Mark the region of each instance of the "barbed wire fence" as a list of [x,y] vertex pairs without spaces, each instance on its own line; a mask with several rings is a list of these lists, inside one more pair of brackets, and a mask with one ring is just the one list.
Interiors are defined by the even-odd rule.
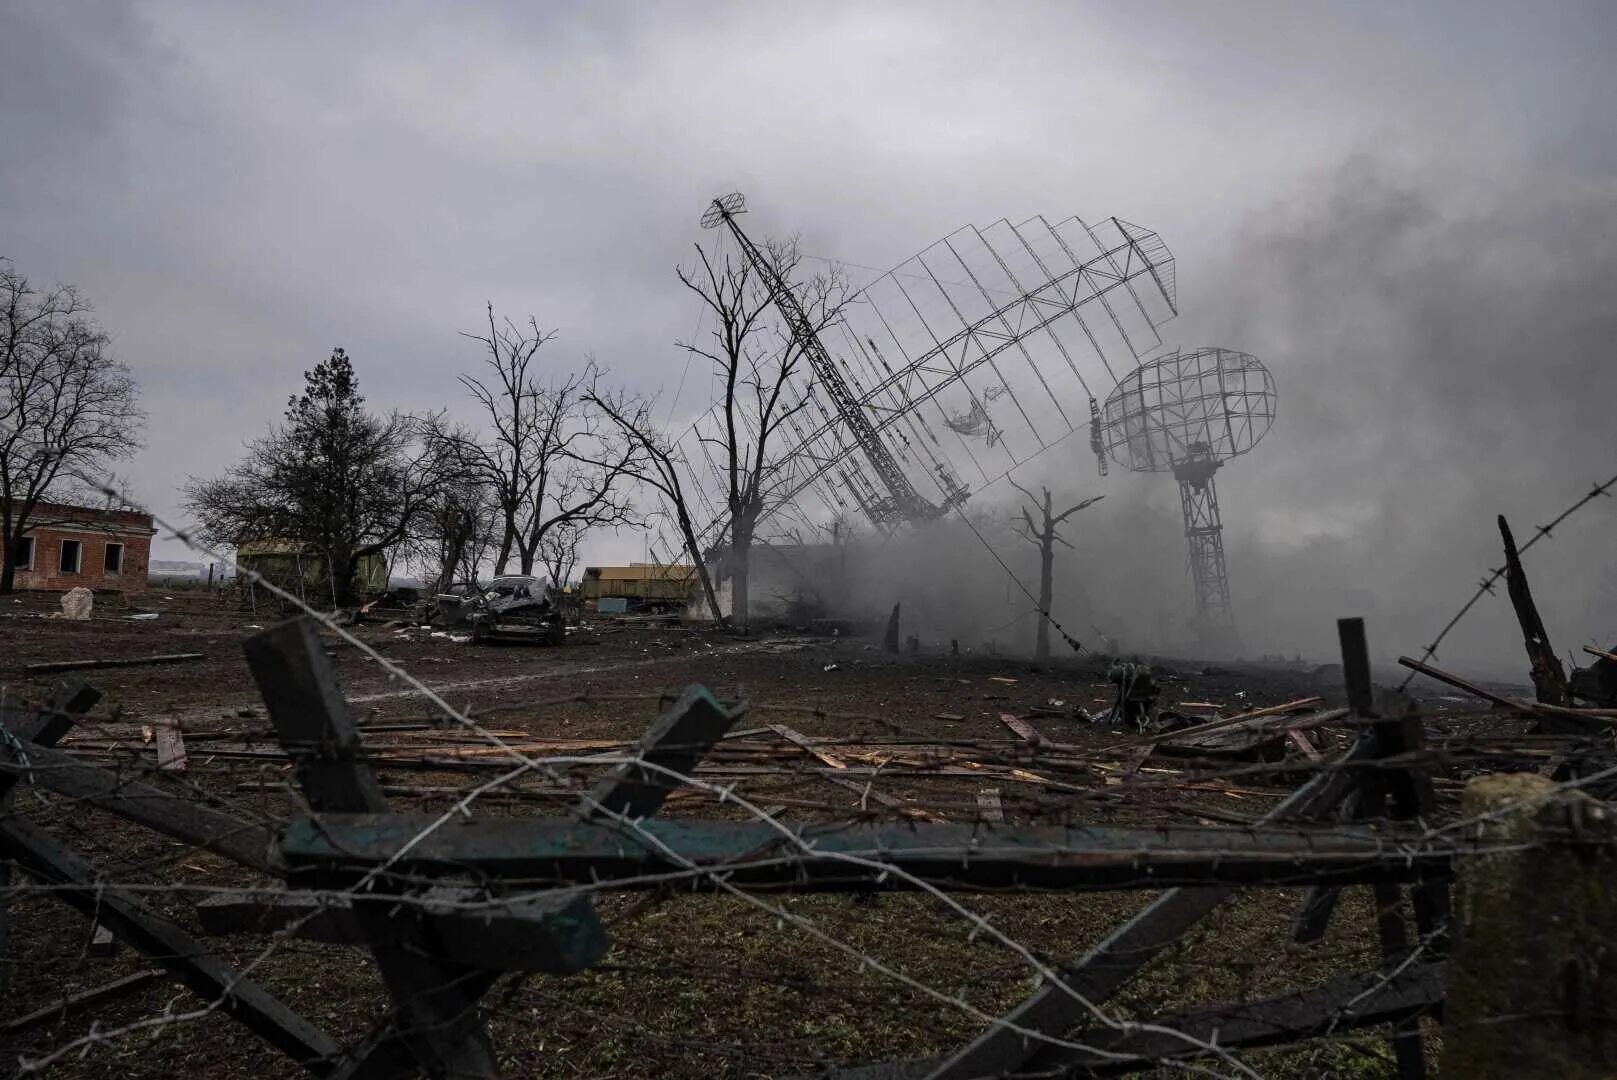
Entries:
[[[979,839],[960,861],[982,866],[996,856],[991,827],[1010,812],[1020,823],[1119,812],[1161,820],[1217,821],[1230,815],[1194,802],[1195,794],[1285,801],[1288,793],[1350,773],[1472,770],[1523,759],[1523,746],[1466,736],[1349,767],[1327,754],[1238,763],[1216,754],[1174,757],[1171,772],[1142,773],[1138,752],[1172,743],[1172,734],[1103,740],[1099,746],[1023,737],[945,739],[883,714],[825,709],[793,702],[728,703],[734,714],[800,713],[836,726],[877,725],[888,734],[793,741],[773,727],[707,741],[685,767],[667,765],[654,744],[572,753],[543,753],[542,739],[490,726],[468,708],[458,708],[355,631],[249,570],[243,574],[339,642],[355,649],[467,744],[489,751],[484,758],[434,754],[439,744],[427,739],[416,745],[362,732],[342,767],[384,771],[489,774],[468,784],[395,785],[389,795],[442,803],[440,811],[409,816],[410,829],[341,887],[295,889],[308,906],[270,931],[202,1005],[185,1009],[178,994],[158,1012],[62,1039],[46,1051],[21,1056],[20,1072],[36,1074],[135,1036],[175,1031],[235,1009],[257,974],[290,957],[319,963],[318,952],[298,934],[336,910],[376,904],[381,897],[399,909],[421,904],[422,890],[441,889],[445,871],[423,872],[412,856],[473,818],[473,809],[501,817],[497,808],[536,800],[575,805],[575,820],[603,824],[656,856],[657,871],[588,880],[496,874],[498,887],[433,897],[431,910],[498,914],[526,904],[561,905],[640,892],[652,902],[627,909],[624,926],[693,887],[716,892],[841,958],[847,965],[944,1009],[946,1031],[968,1022],[1044,1050],[1072,1052],[1091,1062],[1131,1063],[1139,1055],[1107,1047],[1104,1039],[1067,1037],[1074,1026],[1113,1037],[1155,1037],[1213,1062],[1179,1061],[1171,1051],[1153,1059],[1183,1070],[1225,1075],[1260,1076],[1258,1069],[1208,1033],[1141,1018],[1080,989],[1051,949],[1008,927],[992,902],[997,897],[1048,903],[1066,890],[1017,882],[974,889],[990,902],[963,903],[946,878],[912,870],[908,853],[877,847],[836,849],[825,841],[859,825],[967,822]],[[13,736],[6,777],[31,794],[33,816],[92,850],[107,847],[78,811],[103,812],[119,802],[148,810],[177,799],[209,808],[265,840],[307,818],[310,807],[284,778],[245,791],[223,788],[203,768],[180,778],[154,770],[141,753],[112,739],[83,753],[53,755]],[[833,862],[867,890],[904,887],[934,920],[923,934],[938,937],[952,922],[958,948],[970,948],[977,962],[988,945],[1020,971],[1022,980],[1067,1000],[1077,1021],[1055,1033],[990,1003],[1018,985],[1002,962],[944,984],[904,952],[910,943],[861,941],[857,919],[816,917],[790,899],[803,867]],[[702,812],[734,815],[768,833],[768,847],[737,859],[701,860],[657,828],[653,817],[631,813],[602,797],[602,773],[660,791],[659,798],[693,810],[677,820],[700,820]],[[195,897],[239,897],[244,886],[138,878],[170,871],[185,850],[138,858],[115,852],[93,889],[145,896],[182,906]],[[340,1074],[390,1031],[405,1042],[433,1031],[400,1029],[419,1002],[397,993],[362,1037],[328,1041],[332,1050],[312,1069]],[[1394,841],[1354,852],[1337,867],[1370,866],[1418,855],[1463,833],[1468,824],[1450,816],[1421,821]],[[1177,884],[1209,886],[1207,873],[1191,873],[1179,880],[1152,864],[1171,852],[1163,845],[1143,844],[1130,852],[1131,876],[1113,879],[1112,887],[1154,891]],[[775,1068],[808,1071],[825,1055],[808,1040],[790,1054],[772,1048],[779,1036],[760,1032],[730,1045],[737,1064],[768,1061]],[[1442,922],[1335,1011],[1339,1019],[1419,965],[1448,930]],[[737,990],[737,973],[690,959],[681,964],[659,949],[637,974],[665,979],[676,973],[692,982]],[[668,706],[666,695],[570,694],[528,704],[526,724],[571,705]],[[602,1013],[635,1038],[692,1049],[693,1041],[638,1020],[630,1007]],[[1266,823],[1250,814],[1239,833],[1253,842],[1295,837],[1295,822]],[[1362,841],[1361,828],[1327,821],[1308,830],[1312,846]],[[775,901],[746,879],[773,865],[786,872],[787,901]],[[43,796],[60,777],[85,777],[88,765],[104,783],[92,793]],[[1326,733],[1343,752],[1374,723],[1337,717]],[[1313,867],[1265,877],[1265,886],[1298,887],[1333,880]],[[44,881],[10,885],[10,897],[85,892],[84,886]],[[517,1008],[532,972],[515,973],[490,1015]],[[1238,863],[1244,850],[1225,836],[1200,852],[1211,862]],[[1367,939],[1362,946],[1315,953],[1315,961],[1346,959],[1363,968],[1374,949]],[[1196,940],[1197,918],[1156,942],[1156,947],[1217,944]],[[978,796],[984,783],[1030,788],[1028,798],[1004,798],[998,789],[990,810]],[[276,762],[261,761],[252,768],[280,770],[302,759],[282,734]],[[782,818],[788,807],[827,819],[814,832]],[[1595,785],[1613,774],[1615,766],[1561,783],[1563,791]],[[847,993],[847,985],[821,974],[812,989],[821,998]],[[771,965],[754,962],[745,974],[763,984],[772,980]],[[194,538],[163,524],[196,552],[222,558]],[[237,936],[213,953],[234,960],[243,953]],[[474,879],[483,869],[467,861],[453,879]],[[83,730],[118,723],[114,717],[90,717]],[[461,971],[454,980],[475,983],[482,973]],[[1614,477],[1577,504],[1584,505],[1616,482]],[[1567,517],[1570,509],[1538,532],[1535,541]],[[768,772],[736,773],[745,761]],[[175,960],[153,949],[152,960]],[[790,795],[818,790],[817,799]],[[1196,784],[1216,788],[1190,795]],[[1338,1037],[1336,1019],[1325,1036]],[[842,797],[859,796],[852,809]]]

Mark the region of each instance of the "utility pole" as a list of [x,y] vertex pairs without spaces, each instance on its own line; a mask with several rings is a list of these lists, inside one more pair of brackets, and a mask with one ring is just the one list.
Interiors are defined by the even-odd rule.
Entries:
[[1073,514],[1101,500],[1105,496],[1096,496],[1086,499],[1058,514],[1053,512],[1052,494],[1047,487],[1041,487],[1042,501],[1011,479],[1012,484],[1032,501],[1040,516],[1036,525],[1033,511],[1026,507],[1021,510],[1025,529],[1022,537],[1039,547],[1041,562],[1040,586],[1038,603],[1040,618],[1037,626],[1035,656],[1041,660],[1050,656],[1049,634],[1051,605],[1053,598],[1053,560],[1055,543],[1060,543],[1071,549],[1072,545],[1056,531],[1060,524]]

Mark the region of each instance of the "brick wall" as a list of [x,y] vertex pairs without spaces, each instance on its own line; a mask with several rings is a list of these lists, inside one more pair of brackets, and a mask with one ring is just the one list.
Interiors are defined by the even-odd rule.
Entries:
[[[24,535],[34,540],[32,566],[16,568],[15,588],[63,591],[82,586],[101,591],[139,592],[146,591],[152,533],[150,516],[125,512],[106,512],[92,509],[41,505],[32,517],[42,523],[27,530]],[[62,541],[78,541],[80,558],[77,572],[62,572]],[[108,546],[123,545],[120,568],[115,573],[105,570]],[[92,519],[70,522],[69,517]]]

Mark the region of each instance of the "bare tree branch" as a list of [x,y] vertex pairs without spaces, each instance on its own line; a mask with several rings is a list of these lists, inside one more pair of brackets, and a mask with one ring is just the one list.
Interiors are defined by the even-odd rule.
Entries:
[[[784,323],[767,319],[775,306],[766,277],[746,258],[717,260],[697,244],[697,266],[675,268],[679,281],[698,296],[715,321],[708,342],[679,342],[681,348],[712,363],[722,389],[714,410],[714,431],[697,431],[698,444],[718,451],[714,467],[723,490],[727,545],[720,567],[732,584],[732,622],[743,629],[748,619],[749,555],[759,520],[771,506],[771,497],[785,485],[790,456],[779,448],[781,430],[811,402],[805,393],[793,403],[789,388],[808,364],[804,344]],[[767,241],[763,248],[770,275],[789,283],[816,333],[838,321],[854,294],[844,275],[835,268],[801,283],[792,283],[802,258],[796,239]]]
[[591,528],[641,524],[623,487],[641,450],[612,425],[603,426],[585,396],[600,373],[592,360],[582,370],[545,381],[538,370],[538,357],[556,333],[541,330],[532,316],[522,328],[508,320],[500,324],[489,304],[487,333],[462,335],[483,345],[484,375],[462,374],[459,380],[483,412],[490,436],[486,443],[468,439],[462,457],[490,489],[502,523],[495,573],[504,573],[514,554],[523,574],[532,574],[547,535],[556,528],[584,533]]
[[40,292],[6,260],[0,259],[0,595],[14,591],[16,551],[39,502],[63,496],[70,485],[94,486],[113,462],[138,450],[144,417],[137,406],[138,390],[128,367],[106,355],[110,337],[94,320],[90,304],[71,286],[57,285]]

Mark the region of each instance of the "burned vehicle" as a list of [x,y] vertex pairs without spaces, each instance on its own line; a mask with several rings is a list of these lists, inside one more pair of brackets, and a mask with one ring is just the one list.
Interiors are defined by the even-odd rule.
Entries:
[[544,579],[527,575],[508,575],[495,578],[486,585],[475,582],[460,583],[435,597],[438,609],[436,621],[440,626],[468,628],[474,643],[509,642],[554,645],[564,642],[565,628],[562,613],[550,596]]

